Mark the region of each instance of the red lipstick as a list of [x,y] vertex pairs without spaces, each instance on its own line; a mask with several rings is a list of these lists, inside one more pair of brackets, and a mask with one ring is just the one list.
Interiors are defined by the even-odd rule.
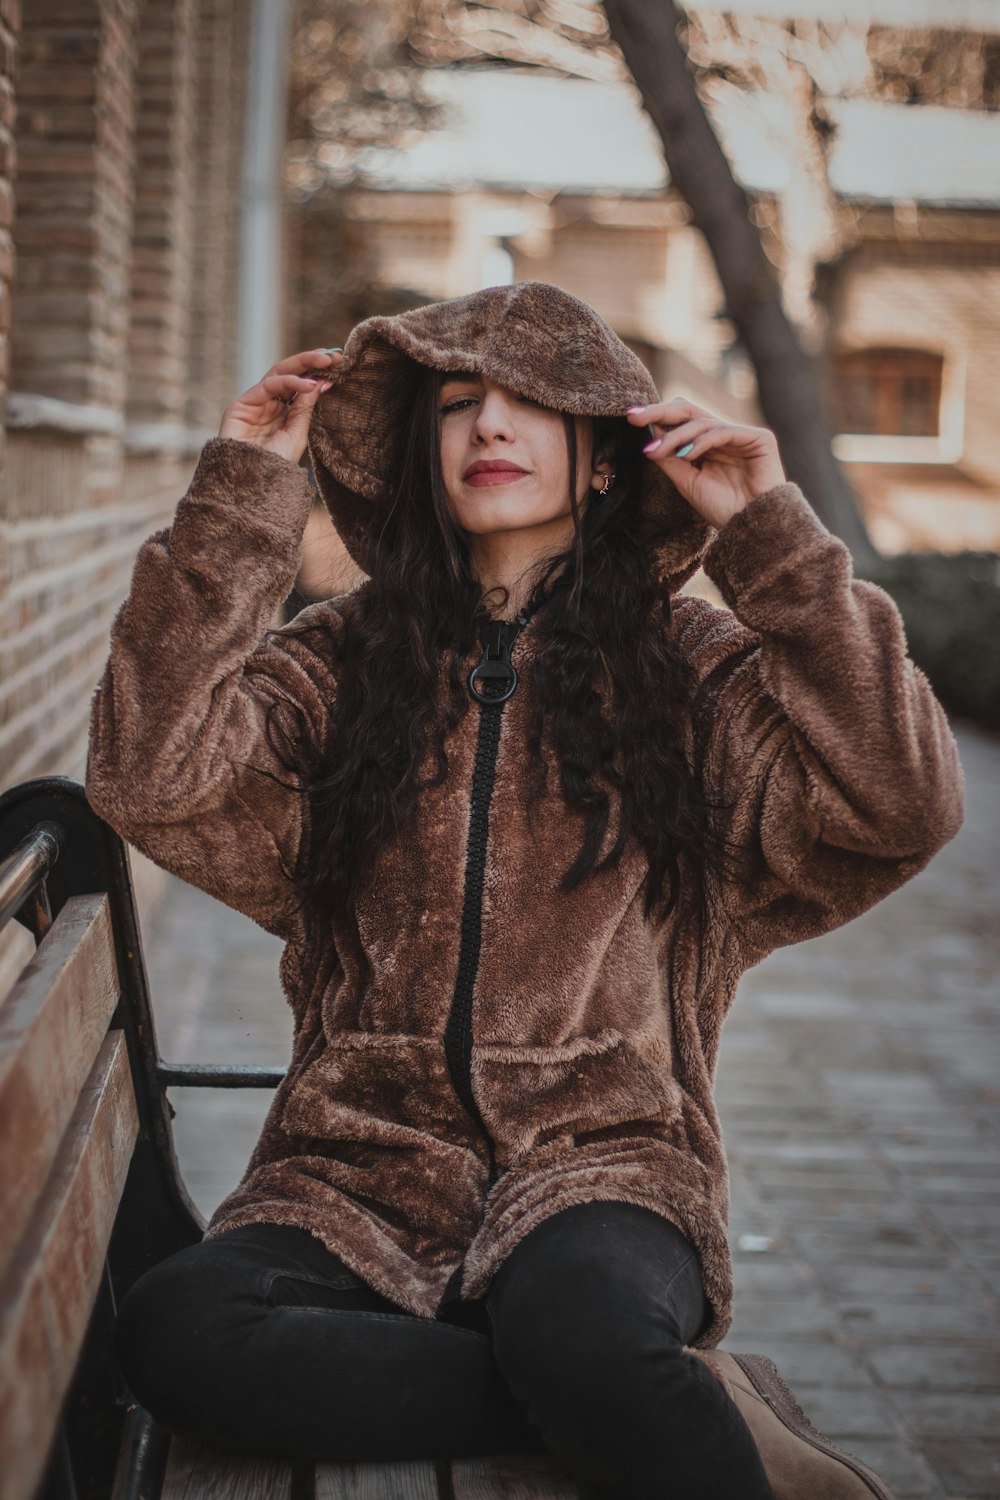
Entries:
[[477,487],[512,482],[524,476],[528,471],[506,460],[479,460],[468,466],[462,478],[469,484]]

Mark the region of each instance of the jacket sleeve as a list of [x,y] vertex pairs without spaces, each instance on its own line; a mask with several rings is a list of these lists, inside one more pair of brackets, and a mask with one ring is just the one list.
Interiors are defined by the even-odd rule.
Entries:
[[272,745],[274,729],[321,736],[332,690],[321,659],[306,643],[318,633],[294,634],[266,628],[293,584],[312,491],[306,472],[283,457],[235,439],[215,438],[207,442],[171,526],[149,537],[137,554],[130,591],[112,625],[109,657],[93,699],[86,779],[88,802],[115,830],[158,864],[289,940],[301,929],[292,877],[307,815],[301,790]]
[[827,932],[864,912],[917,873],[962,826],[965,781],[948,721],[925,676],[908,657],[901,615],[888,593],[869,581],[855,579],[848,547],[823,526],[797,485],[789,481],[758,496],[716,533],[703,558],[704,572],[716,583],[729,610],[694,597],[675,602],[679,639],[696,670],[692,752],[706,795],[721,806],[721,826],[746,864],[747,880],[724,879],[719,887],[722,921],[735,938],[745,967],[757,962],[774,948]]

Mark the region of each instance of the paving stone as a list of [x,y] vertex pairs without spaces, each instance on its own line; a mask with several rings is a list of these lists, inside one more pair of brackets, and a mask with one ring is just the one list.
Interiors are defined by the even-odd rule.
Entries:
[[225,1090],[190,1088],[169,1089],[168,1095],[177,1111],[173,1124],[174,1139],[181,1171],[195,1204],[207,1218],[222,1199],[238,1184],[260,1131],[273,1094],[271,1090]]
[[[910,1302],[921,1302],[927,1297],[952,1295],[958,1274],[952,1262],[943,1259],[936,1267],[928,1264],[895,1266],[835,1264],[825,1264],[816,1268],[816,1275],[824,1289],[841,1297]],[[963,1284],[963,1305],[974,1303],[987,1313],[992,1309],[987,1295]]]
[[976,1131],[954,1119],[944,1124],[936,1124],[932,1132],[916,1126],[908,1130],[896,1130],[882,1137],[873,1129],[866,1133],[881,1157],[906,1169],[917,1171],[929,1166],[947,1170],[963,1170],[966,1165],[987,1170],[996,1163],[997,1141]]
[[764,1208],[760,1193],[744,1173],[739,1180],[731,1184],[730,1199],[731,1219],[749,1219],[753,1214],[764,1214]]
[[839,1027],[845,1022],[852,1023],[863,1022],[865,1015],[864,1001],[840,991],[815,992],[808,990],[802,992],[794,991],[787,993],[774,989],[760,995],[758,1004],[761,1015],[787,1022],[801,1018],[818,1025],[825,1020]]
[[904,1178],[906,1193],[917,1203],[963,1203],[972,1205],[982,1202],[989,1202],[995,1197],[997,1169],[995,1167],[992,1176],[984,1171],[981,1175],[970,1176],[966,1173],[944,1176],[928,1176],[923,1174]]
[[[914,1205],[897,1192],[890,1196],[884,1195],[881,1201],[858,1200],[838,1204],[838,1199],[832,1198],[825,1203],[821,1200],[800,1200],[795,1222],[804,1234],[819,1229],[842,1234],[847,1239],[855,1237],[860,1245],[869,1241],[873,1244],[883,1243],[889,1245],[906,1244],[928,1235],[934,1240],[945,1241],[928,1213],[925,1226],[915,1216]],[[839,1225],[832,1220],[847,1221]]]
[[761,1183],[760,1194],[762,1204],[791,1224],[814,1227],[822,1223],[843,1223],[854,1225],[869,1222],[885,1223],[885,1203],[891,1189],[843,1192],[832,1186],[817,1183],[814,1192],[810,1193],[801,1189],[789,1190],[780,1184],[773,1185],[765,1179]]
[[865,1226],[866,1232],[835,1224],[813,1227],[799,1223],[796,1227],[795,1244],[809,1261],[839,1260],[849,1265],[869,1262],[888,1265],[921,1264],[933,1257],[951,1259],[952,1247],[941,1237],[917,1225]]
[[892,1488],[899,1500],[946,1500],[960,1500],[959,1496],[949,1496],[927,1460],[916,1447],[904,1442],[856,1438],[838,1445],[866,1464]]
[[850,1387],[840,1387],[829,1385],[808,1386],[801,1384],[796,1387],[796,1397],[809,1419],[817,1429],[835,1441],[850,1446],[850,1440],[860,1437],[888,1440],[903,1435],[903,1426],[899,1412],[892,1399],[873,1388],[860,1384]]
[[801,1289],[811,1285],[815,1276],[805,1264],[785,1255],[765,1253],[734,1255],[734,1274],[738,1294],[750,1295],[755,1292],[796,1293]]
[[840,1327],[852,1337],[868,1342],[878,1339],[900,1340],[909,1338],[915,1340],[953,1342],[957,1337],[987,1343],[996,1338],[997,1320],[979,1307],[952,1302],[864,1302],[856,1300],[839,1302]]
[[775,1364],[783,1378],[798,1395],[799,1387],[813,1386],[822,1387],[835,1385],[853,1388],[867,1380],[860,1356],[823,1335],[799,1341],[786,1336],[762,1335],[751,1341],[735,1337],[730,1331],[720,1347],[736,1351],[763,1354]]
[[987,1433],[1000,1433],[1000,1393],[986,1393],[896,1390],[892,1397],[912,1432],[921,1437],[973,1437]]
[[766,1162],[766,1170],[760,1170],[765,1164],[759,1164],[758,1178],[772,1194],[781,1193],[790,1197],[797,1193],[809,1198],[833,1194],[844,1196],[856,1195],[861,1198],[877,1195],[883,1198],[892,1190],[892,1182],[888,1173],[875,1167],[867,1167],[862,1164],[822,1163],[818,1161],[794,1166],[772,1160]]
[[1000,1441],[983,1439],[946,1439],[930,1438],[924,1440],[923,1451],[928,1462],[949,1494],[975,1500],[995,1500],[1000,1492]]
[[743,1297],[736,1306],[732,1329],[733,1336],[748,1341],[759,1335],[776,1335],[795,1339],[836,1332],[837,1314],[821,1299],[814,1294],[798,1289],[788,1288],[784,1293],[771,1295],[758,1291]]
[[833,1141],[825,1137],[810,1141],[765,1137],[754,1143],[753,1151],[745,1150],[745,1142],[736,1143],[735,1153],[744,1159],[766,1167],[770,1174],[773,1164],[789,1163],[805,1167],[824,1164],[829,1161],[840,1163],[862,1162],[869,1163],[872,1159],[871,1149],[865,1140],[838,1139]]
[[795,1080],[786,1078],[756,1077],[731,1077],[726,1074],[727,1109],[762,1105],[773,1111],[782,1100],[795,1104],[800,1098],[800,1084]]
[[720,1110],[720,1118],[727,1141],[744,1142],[744,1150],[756,1139],[778,1138],[785,1139],[792,1133],[798,1139],[828,1139],[839,1134],[843,1127],[839,1118],[818,1113],[816,1104],[785,1105],[780,1109],[772,1102],[764,1098],[759,1103],[736,1106],[730,1103]]
[[961,1235],[983,1233],[993,1239],[1000,1228],[1000,1203],[976,1202],[943,1204],[931,1202],[926,1205],[926,1210],[930,1217],[953,1235],[957,1233]]
[[957,1344],[921,1344],[917,1343],[877,1344],[866,1350],[866,1360],[880,1380],[887,1386],[915,1389],[960,1388],[964,1390],[1000,1390],[1000,1337],[994,1347]]
[[1000,1302],[1000,1252],[998,1252],[997,1261],[991,1266],[981,1265],[974,1261],[970,1261],[970,1278],[975,1277],[976,1281],[998,1302]]

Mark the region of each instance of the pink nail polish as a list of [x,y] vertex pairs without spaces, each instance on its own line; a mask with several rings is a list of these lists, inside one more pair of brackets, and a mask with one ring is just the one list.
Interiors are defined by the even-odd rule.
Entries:
[[649,453],[660,446],[662,439],[657,439],[642,448],[643,453]]

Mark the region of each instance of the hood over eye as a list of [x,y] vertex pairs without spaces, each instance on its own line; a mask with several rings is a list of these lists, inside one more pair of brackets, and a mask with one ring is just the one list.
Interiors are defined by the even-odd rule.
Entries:
[[[380,530],[388,501],[394,432],[399,432],[421,368],[472,371],[549,407],[575,415],[622,417],[629,406],[659,401],[659,392],[642,362],[587,303],[551,283],[526,281],[488,288],[398,314],[372,316],[357,324],[347,339],[340,367],[327,374],[334,384],[315,402],[307,446],[318,488],[352,559],[369,573],[369,549]],[[714,533],[656,464],[643,460],[640,503],[663,536],[656,546],[655,569],[674,592],[691,576]],[[639,448],[646,440],[645,429],[630,429]]]

